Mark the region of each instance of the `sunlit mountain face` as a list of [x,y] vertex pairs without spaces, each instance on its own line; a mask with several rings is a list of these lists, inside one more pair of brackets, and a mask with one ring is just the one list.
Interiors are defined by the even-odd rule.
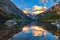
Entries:
[[54,5],[54,2],[51,0],[10,0],[15,3],[15,4],[19,9],[24,10],[22,11],[26,14],[35,14],[36,15],[41,13],[48,9]]

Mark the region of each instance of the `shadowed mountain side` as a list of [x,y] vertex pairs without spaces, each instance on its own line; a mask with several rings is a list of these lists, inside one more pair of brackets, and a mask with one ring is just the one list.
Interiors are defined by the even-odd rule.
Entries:
[[36,24],[38,26],[40,26],[46,30],[50,32],[54,35],[59,36],[60,34],[59,35],[60,31],[60,29],[59,31],[56,25],[52,25],[51,23],[55,21],[37,21]]
[[[20,32],[23,26],[29,24],[29,22],[32,19],[26,16],[23,11],[16,7],[16,5],[9,0],[0,0],[0,40],[6,40],[16,33]],[[10,25],[12,23],[13,25],[12,26],[8,26],[8,24]],[[28,21],[25,21],[25,20],[28,20]],[[8,21],[8,23],[6,23]],[[6,23],[6,26],[5,23]],[[20,21],[19,20],[20,20]],[[15,23],[16,23],[16,24]],[[14,25],[15,24],[15,25]],[[21,29],[20,28],[21,28]]]
[[6,26],[0,29],[0,40],[5,40],[6,38],[6,40],[10,38],[15,34],[21,31],[24,26],[29,24],[31,21],[27,22],[29,21],[25,21],[23,22],[17,22],[17,24],[13,26],[8,26],[4,25]]

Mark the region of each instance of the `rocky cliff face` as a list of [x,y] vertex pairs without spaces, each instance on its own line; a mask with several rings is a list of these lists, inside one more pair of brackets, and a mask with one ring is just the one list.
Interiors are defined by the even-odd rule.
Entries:
[[7,14],[15,14],[23,18],[24,15],[22,10],[18,9],[14,4],[15,3],[13,3],[9,0],[1,0],[0,3],[0,10],[1,10]]
[[[23,12],[23,11],[17,8],[14,4],[15,3],[13,3],[9,0],[0,0],[0,40],[5,40],[6,40],[14,34],[20,31],[20,28],[15,28],[18,26],[20,27],[19,24],[20,26],[20,21],[17,25],[16,27],[16,25],[11,27],[7,27],[7,26],[3,24],[8,20],[19,19],[24,20],[22,19],[27,19],[27,17]],[[5,39],[3,39],[3,38],[4,38]]]

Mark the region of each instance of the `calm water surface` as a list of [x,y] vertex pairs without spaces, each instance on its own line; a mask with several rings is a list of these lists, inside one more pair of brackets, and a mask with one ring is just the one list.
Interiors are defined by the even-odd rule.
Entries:
[[13,36],[11,39],[14,40],[57,40],[57,36],[58,38],[57,34],[58,36],[57,31],[58,30],[57,26],[50,24],[54,21],[31,21],[33,22],[29,22],[27,25],[25,21],[25,25],[26,24],[25,26],[23,21],[22,25],[19,26],[23,26],[22,29],[23,30]]

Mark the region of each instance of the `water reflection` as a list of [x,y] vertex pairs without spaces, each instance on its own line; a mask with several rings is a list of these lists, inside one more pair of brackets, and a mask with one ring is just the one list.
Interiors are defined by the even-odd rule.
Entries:
[[[3,23],[0,23],[0,40],[7,40],[13,36],[11,35],[13,35],[21,31],[21,27],[22,28],[26,25],[27,25],[32,21],[27,22],[29,21],[17,21],[9,20],[5,20],[7,21],[3,21]],[[1,24],[2,24],[2,25],[1,26]]]
[[60,21],[55,21],[57,22],[50,23],[57,26],[59,30],[60,28]]
[[[36,22],[31,22],[31,23],[23,27],[21,32],[20,32],[16,34],[12,37],[12,40],[56,40],[55,36],[51,33],[52,32],[47,31],[45,27],[41,25],[35,25],[39,23],[38,22],[34,21]],[[41,22],[40,21],[40,23],[41,23]],[[45,24],[46,24],[46,23],[45,22]]]

